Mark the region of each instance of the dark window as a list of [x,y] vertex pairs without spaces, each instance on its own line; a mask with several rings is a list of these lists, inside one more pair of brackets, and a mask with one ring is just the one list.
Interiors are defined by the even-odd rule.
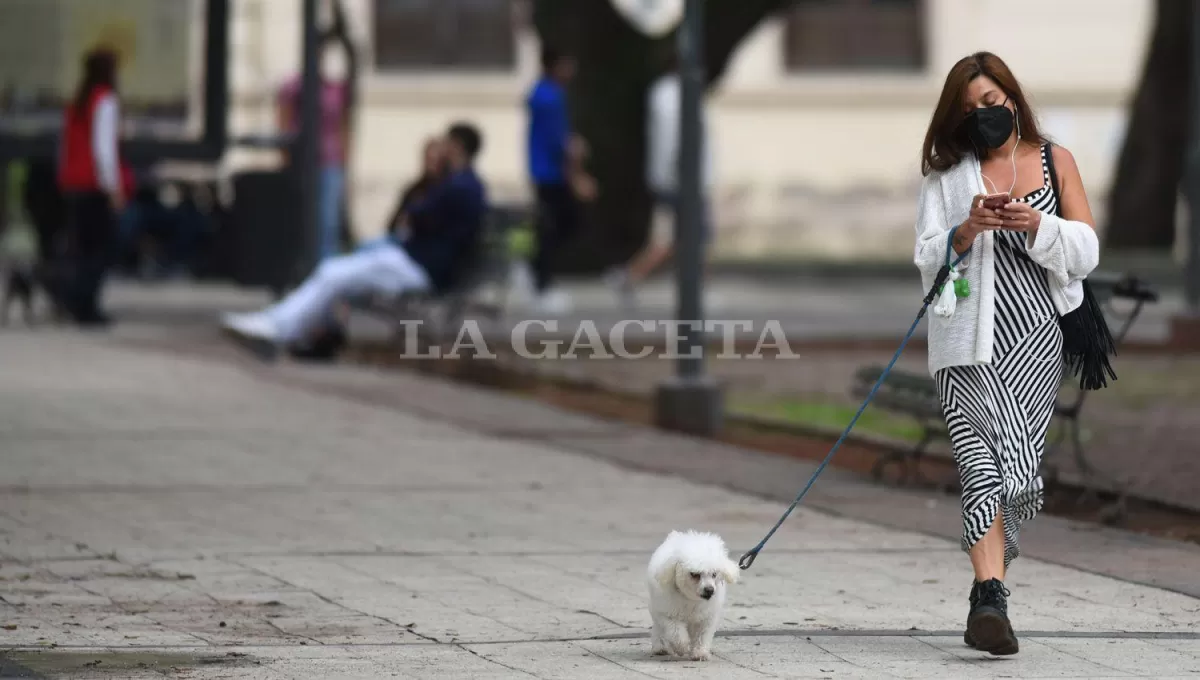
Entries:
[[795,0],[785,16],[785,58],[788,71],[918,71],[924,68],[926,61],[924,3],[920,0]]
[[511,70],[515,65],[514,0],[374,0],[374,51],[376,67],[381,70],[461,69],[466,70]]

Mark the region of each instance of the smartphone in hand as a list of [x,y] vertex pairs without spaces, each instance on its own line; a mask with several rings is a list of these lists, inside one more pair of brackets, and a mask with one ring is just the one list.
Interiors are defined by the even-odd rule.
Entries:
[[1011,197],[1009,193],[1005,192],[1006,193],[991,194],[984,197],[981,203],[982,207],[993,210],[997,210],[1002,208],[1006,205],[1011,202]]

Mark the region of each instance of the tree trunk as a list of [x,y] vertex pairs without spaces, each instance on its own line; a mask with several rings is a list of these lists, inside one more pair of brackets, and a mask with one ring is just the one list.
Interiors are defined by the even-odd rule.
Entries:
[[[645,181],[647,91],[656,78],[663,74],[669,56],[676,48],[675,33],[659,39],[648,38],[629,25],[608,0],[534,0],[534,24],[542,40],[576,56],[579,64],[578,75],[569,92],[573,127],[589,142],[592,154],[588,167],[598,181],[601,196],[585,210],[585,221],[574,243],[567,245],[558,264],[562,271],[593,272],[628,259],[645,244],[649,231],[651,203]],[[763,19],[787,4],[787,0],[709,0],[706,5],[705,61],[710,86],[722,76],[737,46]]]
[[1174,244],[1177,197],[1183,173],[1188,132],[1189,94],[1192,86],[1191,49],[1192,3],[1175,0],[1157,0],[1155,25],[1150,40],[1144,69],[1129,116],[1127,131],[1109,197],[1105,248],[1109,250],[1169,250]]

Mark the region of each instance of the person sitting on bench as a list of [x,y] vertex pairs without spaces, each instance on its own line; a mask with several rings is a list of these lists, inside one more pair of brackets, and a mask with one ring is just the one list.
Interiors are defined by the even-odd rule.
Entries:
[[[386,224],[385,235],[361,243],[356,250],[361,252],[380,247],[390,247],[397,239],[404,240],[406,235],[406,216],[411,208],[446,180],[448,174],[444,139],[440,136],[429,138],[422,147],[421,162],[422,170],[418,178],[403,188],[395,208]],[[348,344],[347,326],[354,300],[341,300],[333,306],[324,322],[316,326],[305,338],[288,344],[288,352],[294,359],[310,361],[330,361],[337,357]]]
[[226,315],[222,323],[226,329],[242,336],[275,344],[296,343],[326,321],[333,306],[337,301],[350,297],[377,294],[393,295],[411,291],[443,290],[452,285],[463,260],[473,252],[482,233],[487,208],[486,189],[474,170],[474,161],[482,146],[482,135],[472,124],[456,123],[448,129],[445,146],[450,173],[447,179],[407,209],[398,232],[407,232],[385,244],[327,260],[298,288],[278,303],[258,312]]

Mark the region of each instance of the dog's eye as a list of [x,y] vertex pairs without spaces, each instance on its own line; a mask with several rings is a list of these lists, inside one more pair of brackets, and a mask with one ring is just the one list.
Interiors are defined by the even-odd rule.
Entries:
[[690,575],[692,579],[694,579],[698,580],[701,576],[701,574],[697,572],[690,572]]

